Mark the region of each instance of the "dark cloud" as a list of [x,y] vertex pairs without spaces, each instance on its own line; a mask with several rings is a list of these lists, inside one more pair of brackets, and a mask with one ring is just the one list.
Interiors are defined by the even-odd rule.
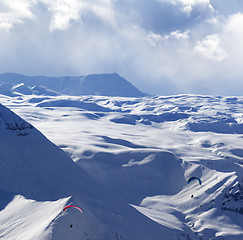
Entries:
[[212,16],[212,9],[207,6],[209,5],[202,4],[194,6],[191,11],[189,17],[182,9],[186,7],[181,3],[173,4],[169,1],[147,0],[141,0],[138,2],[136,1],[125,0],[121,1],[115,1],[115,7],[116,11],[121,13],[124,16],[129,19],[129,21],[136,25],[140,26],[148,31],[152,31],[156,33],[165,34],[179,29],[184,31],[196,24],[200,21],[211,16]]

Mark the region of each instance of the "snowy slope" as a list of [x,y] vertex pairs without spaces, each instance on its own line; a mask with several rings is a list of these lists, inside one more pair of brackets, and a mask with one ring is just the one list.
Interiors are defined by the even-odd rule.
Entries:
[[[72,195],[79,200],[78,203],[84,207],[85,215],[91,226],[95,226],[96,230],[91,231],[87,228],[79,231],[87,234],[86,238],[88,239],[93,235],[95,236],[103,234],[107,231],[106,227],[91,214],[86,208],[85,203],[81,203],[81,199],[94,197],[89,188],[95,189],[94,195],[99,196],[101,193],[100,200],[106,205],[104,198],[107,198],[103,189],[84,171],[69,159],[64,152],[63,152],[50,142],[39,132],[26,122],[8,110],[5,106],[0,105],[0,129],[1,133],[0,142],[0,167],[0,181],[1,197],[6,201],[2,202],[0,215],[1,227],[1,239],[51,239],[50,234],[46,237],[50,227],[61,224],[52,221],[62,212],[63,207],[68,201],[67,195]],[[65,238],[58,238],[59,234],[55,229],[55,234],[52,239],[67,239]],[[91,206],[92,199],[88,199]],[[103,232],[98,232],[100,228]],[[66,199],[59,199],[65,197],[66,195]]]
[[40,85],[29,86],[23,83],[17,84],[1,83],[0,81],[0,94],[3,94],[9,96],[29,95],[35,94],[36,95],[41,95],[56,96],[61,94],[56,92],[52,90],[51,90],[44,86]]
[[[0,238],[3,239],[51,239],[51,232],[46,229],[52,220],[56,218],[58,213],[61,212],[66,203],[68,199],[62,199],[55,201],[48,201],[40,202],[24,198],[23,196],[17,195],[12,197],[13,198],[1,212],[0,215],[0,225],[1,227]],[[1,192],[1,198],[5,195]]]
[[[41,93],[47,95],[48,93],[53,96],[57,95],[57,91],[59,94],[80,95],[96,95],[113,96],[140,97],[148,95],[140,91],[128,81],[117,74],[93,74],[85,76],[73,77],[56,77],[34,76],[31,77],[19,74],[11,73],[6,73],[4,74],[0,74],[0,82],[2,85],[5,84],[5,88],[10,85],[12,87],[16,85],[19,86],[19,84],[24,84],[25,90],[23,86],[20,88],[15,88],[19,93],[28,94],[32,91],[32,93],[40,95]],[[0,88],[0,94],[6,94],[6,90]]]
[[[65,239],[69,238],[76,239],[117,239],[146,239],[149,233],[154,239],[158,239],[163,232],[170,240],[173,233],[170,229],[158,225],[147,217],[140,213],[132,207],[125,201],[120,199],[113,193],[109,191],[94,179],[85,171],[75,163],[61,150],[48,140],[37,130],[31,125],[19,117],[2,105],[0,105],[0,179],[1,197],[5,200],[1,207],[0,216],[0,221],[3,223],[0,228],[0,235],[2,239],[45,239]],[[81,206],[85,215],[81,218],[80,214],[73,213],[72,216],[69,209],[65,215],[61,211],[68,201]],[[149,230],[146,230],[145,226],[149,226]],[[70,230],[70,225],[74,226]],[[68,200],[71,195],[72,199]]]
[[[91,204],[79,195],[69,194],[59,196],[55,199],[44,199],[51,201],[66,198],[71,195],[89,210],[100,221],[119,234],[125,239],[200,239],[204,240],[213,239],[224,239],[229,240],[242,239],[243,235],[243,132],[243,97],[200,96],[188,95],[138,98],[87,96],[78,97],[70,96],[27,96],[11,97],[2,95],[1,102],[23,117],[40,130],[51,140],[61,148],[77,163],[84,169],[87,176],[92,176],[91,186],[93,181],[105,186],[107,198],[102,197],[102,201],[112,205],[115,201],[109,200],[110,194],[119,196],[121,200],[109,211],[114,212],[119,210],[119,214],[114,214],[111,223],[106,219],[112,217],[103,203],[99,205],[95,202]],[[187,179],[191,176],[201,177],[202,186],[197,181],[187,184]],[[129,204],[144,215],[138,215],[124,206]],[[99,208],[106,209],[100,218]],[[90,194],[94,197],[95,193],[88,193],[82,190],[86,196]]]

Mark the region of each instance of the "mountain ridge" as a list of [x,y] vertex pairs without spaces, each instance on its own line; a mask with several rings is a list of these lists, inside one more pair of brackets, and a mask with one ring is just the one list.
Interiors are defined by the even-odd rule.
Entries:
[[[131,97],[143,97],[149,94],[144,93],[139,90],[132,84],[124,78],[123,78],[116,73],[92,74],[84,76],[72,76],[57,77],[35,76],[28,76],[20,74],[14,73],[4,73],[0,75],[0,83],[9,84],[14,88],[14,86],[20,84],[24,84],[28,88],[32,88],[35,86],[43,86],[47,88],[52,91],[62,94],[73,95],[77,96],[82,95],[101,95],[108,96]],[[0,91],[1,94],[1,88]]]

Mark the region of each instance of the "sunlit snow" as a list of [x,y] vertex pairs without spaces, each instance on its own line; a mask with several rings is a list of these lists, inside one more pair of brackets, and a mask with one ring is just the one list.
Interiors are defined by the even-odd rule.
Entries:
[[[5,123],[18,121],[5,108],[1,108],[0,123],[3,133],[0,137],[1,145],[12,143],[11,155],[8,149],[1,149],[2,158],[5,163],[1,163],[12,175],[7,179],[2,171],[0,186],[5,203],[0,206],[0,235],[2,239],[125,239],[131,240],[190,239],[223,239],[230,240],[243,239],[243,97],[230,97],[190,95],[134,97],[82,96],[43,96],[18,94],[17,96],[0,95],[1,103],[31,124],[22,126],[34,126],[67,154],[60,152],[37,131],[33,129],[7,129]],[[84,206],[84,215],[62,214],[62,208],[71,201]],[[46,149],[47,153],[35,153],[29,152],[30,156],[41,156],[39,160],[26,159],[26,152],[21,156],[17,156],[22,150],[27,143],[36,152],[38,148],[31,145],[35,141],[40,144],[40,152]],[[202,186],[195,180],[187,185],[187,180],[191,175],[201,178]],[[45,173],[41,163],[51,168]],[[31,171],[39,176],[39,182],[31,175]],[[24,170],[28,176],[18,172]],[[22,184],[16,186],[18,179]],[[57,159],[56,154],[63,156]],[[70,227],[72,221],[76,223]]]

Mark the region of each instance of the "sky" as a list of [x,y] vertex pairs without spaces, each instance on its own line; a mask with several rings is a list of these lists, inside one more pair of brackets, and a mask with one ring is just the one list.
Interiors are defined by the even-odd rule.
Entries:
[[64,76],[79,76],[100,73],[117,73],[129,81],[142,91],[152,94],[161,95],[181,94],[242,95],[243,91],[243,0],[237,0],[81,0],[0,0],[0,73],[13,72],[27,75]]

